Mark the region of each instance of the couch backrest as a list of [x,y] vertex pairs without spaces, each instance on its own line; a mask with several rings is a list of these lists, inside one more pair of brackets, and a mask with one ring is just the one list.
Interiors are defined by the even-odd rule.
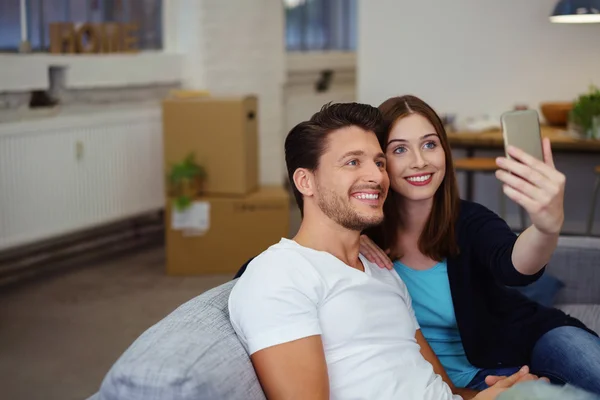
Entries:
[[96,397],[100,400],[164,400],[197,400],[201,399],[264,400],[265,398],[248,355],[238,339],[230,323],[227,304],[230,292],[236,281],[232,281],[213,289],[185,303],[145,332],[131,345],[112,367],[103,381],[100,391]]
[[561,280],[565,285],[558,293],[556,300],[556,304],[600,304],[600,248],[597,241],[590,240],[583,238],[562,238],[550,262],[548,263],[547,272]]

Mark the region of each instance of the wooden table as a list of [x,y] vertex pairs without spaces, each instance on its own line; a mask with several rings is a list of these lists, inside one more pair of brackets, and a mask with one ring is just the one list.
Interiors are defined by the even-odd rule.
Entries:
[[[458,132],[448,133],[449,144],[452,149],[466,149],[466,157],[473,157],[476,150],[493,149],[504,149],[504,143],[502,133],[500,130],[492,130],[479,133],[469,132]],[[600,154],[600,140],[577,139],[567,134],[565,128],[559,128],[547,126],[541,126],[541,136],[550,138],[552,147],[553,155],[560,152],[581,153],[596,153]],[[466,180],[466,198],[472,200],[474,189],[474,178],[472,173],[467,173]]]
[[[558,128],[547,126],[541,126],[541,133],[543,137],[549,137],[552,145],[553,153],[559,152],[600,153],[600,140],[577,139],[567,135],[564,128]],[[469,152],[479,149],[496,149],[503,148],[503,139],[501,130],[493,130],[480,133],[466,132],[460,132],[448,133],[449,144],[453,149],[464,148]],[[472,157],[472,154],[467,155]]]

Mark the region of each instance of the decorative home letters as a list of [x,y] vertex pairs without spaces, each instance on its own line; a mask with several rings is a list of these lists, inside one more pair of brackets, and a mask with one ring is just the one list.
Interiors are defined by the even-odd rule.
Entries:
[[138,38],[137,34],[138,28],[137,24],[113,23],[85,23],[81,24],[67,23],[50,23],[50,52],[55,54],[92,53],[129,53],[138,51]]

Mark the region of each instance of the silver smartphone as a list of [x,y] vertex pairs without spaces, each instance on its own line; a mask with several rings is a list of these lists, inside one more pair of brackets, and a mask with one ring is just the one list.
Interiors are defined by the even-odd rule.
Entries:
[[505,152],[507,157],[511,158],[508,154],[507,149],[509,145],[517,147],[534,157],[542,161],[544,160],[543,157],[542,140],[541,136],[539,118],[537,111],[533,110],[516,110],[503,113],[501,119]]

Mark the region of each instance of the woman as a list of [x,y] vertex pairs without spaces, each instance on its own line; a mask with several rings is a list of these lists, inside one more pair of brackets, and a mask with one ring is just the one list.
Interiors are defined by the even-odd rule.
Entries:
[[384,208],[386,218],[381,226],[362,237],[361,253],[382,267],[394,268],[405,282],[413,299],[413,305],[424,335],[455,386],[479,390],[486,389],[486,375],[510,375],[522,365],[530,365],[533,373],[550,378],[554,383],[570,383],[600,395],[600,339],[579,321],[558,310],[541,306],[505,286],[525,286],[540,277],[556,246],[564,218],[563,204],[565,177],[554,168],[549,140],[543,142],[545,162],[539,161],[517,149],[509,149],[510,156],[520,162],[502,157],[498,158],[496,176],[503,184],[504,193],[528,212],[533,224],[517,237],[503,220],[482,205],[460,200],[446,133],[440,119],[431,107],[415,96],[390,98],[380,106],[387,125],[378,138],[386,155],[391,187]]

